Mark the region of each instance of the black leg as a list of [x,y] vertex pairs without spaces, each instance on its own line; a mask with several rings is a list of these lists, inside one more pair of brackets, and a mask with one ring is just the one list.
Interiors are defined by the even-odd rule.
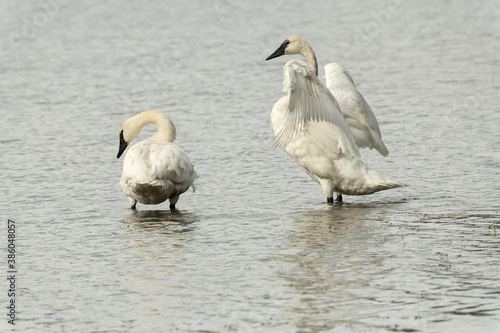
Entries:
[[175,210],[175,204],[170,204],[169,208],[171,209],[169,210]]
[[342,194],[338,194],[340,195],[337,195],[336,200],[338,202],[342,202],[343,201],[342,196]]
[[334,201],[333,202],[333,197],[329,197],[328,199],[327,197],[327,204],[332,205]]

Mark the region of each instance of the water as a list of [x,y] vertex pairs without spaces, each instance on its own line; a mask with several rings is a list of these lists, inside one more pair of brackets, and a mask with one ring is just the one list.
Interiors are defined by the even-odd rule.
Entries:
[[[499,91],[500,11],[495,2],[371,2],[316,2],[313,6],[296,1],[258,3],[230,0],[208,2],[139,2],[129,1],[85,2],[3,1],[0,7],[2,27],[0,77],[2,200],[2,244],[6,244],[6,222],[9,218],[17,222],[17,322],[14,330],[1,315],[1,331],[36,332],[492,332],[500,331],[500,206]],[[272,140],[269,112],[281,94],[282,68],[287,58],[263,61],[287,37],[295,33],[307,39],[317,53],[321,76],[326,62],[337,62],[347,66],[378,118],[390,155],[385,159],[373,151],[362,151],[364,162],[384,173],[407,182],[412,186],[361,197],[345,196],[345,203],[327,207],[321,189],[283,151],[270,149]],[[161,110],[173,118],[178,130],[177,144],[189,155],[200,175],[197,192],[181,195],[177,212],[167,211],[167,205],[139,206],[133,213],[118,185],[123,160],[116,160],[119,126],[123,120],[143,110]],[[3,278],[1,305],[5,310],[7,283]],[[147,127],[139,139],[147,138],[155,129]]]

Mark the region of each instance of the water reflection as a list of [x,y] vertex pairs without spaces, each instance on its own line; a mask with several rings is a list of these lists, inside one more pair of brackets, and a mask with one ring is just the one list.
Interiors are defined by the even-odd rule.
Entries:
[[138,272],[144,271],[148,276],[152,271],[156,271],[161,267],[172,267],[182,260],[183,250],[184,245],[189,241],[190,233],[194,230],[199,219],[197,215],[189,212],[162,210],[152,210],[150,211],[132,211],[129,215],[125,216],[123,221],[129,230],[128,237],[124,238],[131,254],[137,259],[137,263],[141,268]]
[[[175,317],[170,308],[170,298],[164,295],[175,295],[183,288],[181,283],[175,278],[178,273],[178,266],[186,257],[186,245],[191,239],[191,234],[200,218],[195,214],[183,211],[158,210],[142,211],[132,211],[122,219],[128,230],[123,239],[126,245],[128,269],[126,275],[121,281],[124,292],[127,296],[131,305],[130,310],[140,318],[147,318],[160,313],[164,314],[155,319],[154,323],[140,323],[141,330],[149,325],[155,325],[159,327],[172,327]],[[141,308],[137,309],[134,304],[144,304]]]
[[[294,326],[302,330],[322,331],[331,329],[342,322],[354,325],[358,311],[354,305],[364,301],[370,302],[370,297],[361,291],[370,283],[373,273],[377,273],[377,269],[383,266],[384,258],[377,253],[376,248],[385,242],[383,237],[378,237],[377,227],[387,218],[385,211],[376,204],[343,204],[328,207],[322,210],[298,212],[291,215],[293,228],[283,243],[287,250],[279,259],[288,266],[292,264],[293,269],[286,269],[279,275],[285,280],[285,284],[292,289],[296,296],[295,301],[284,308],[290,313]],[[382,274],[388,274],[386,269]]]
[[152,210],[142,211],[132,210],[130,214],[124,217],[124,223],[129,227],[138,230],[142,229],[148,231],[153,231],[161,234],[180,233],[191,232],[194,228],[193,223],[197,222],[199,219],[195,214],[187,212],[183,212],[176,210],[173,211],[169,210]]
[[386,215],[384,210],[376,209],[380,205],[374,204],[342,204],[327,207],[321,210],[305,211],[294,213],[289,216],[293,219],[292,225],[295,227],[290,232],[287,244],[295,249],[315,251],[319,254],[330,255],[344,253],[348,248],[351,255],[353,250],[359,250],[359,246],[363,248],[367,241],[371,241],[371,236],[377,223],[385,220]]

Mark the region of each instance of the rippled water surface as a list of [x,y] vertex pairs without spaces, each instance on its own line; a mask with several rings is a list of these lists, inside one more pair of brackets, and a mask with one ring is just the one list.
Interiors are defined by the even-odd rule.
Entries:
[[[34,332],[500,332],[500,108],[500,9],[495,1],[303,2],[286,0],[262,3],[231,0],[178,2],[170,1],[8,1],[0,3],[1,47],[0,80],[2,199],[2,251],[6,254],[6,220],[17,222],[17,321],[14,329],[7,321],[6,312],[0,316],[1,331]],[[359,197],[345,196],[345,203],[327,207],[322,190],[282,150],[271,150],[272,136],[269,115],[274,102],[282,96],[282,67],[288,58],[263,61],[286,37],[296,34],[306,38],[315,50],[321,68],[330,61],[346,65],[377,116],[390,155],[385,159],[374,151],[362,151],[363,160],[376,169],[408,183],[412,186]],[[133,213],[118,184],[123,161],[116,159],[120,123],[138,112],[152,109],[163,111],[173,119],[178,131],[176,143],[188,153],[199,175],[197,192],[182,195],[174,213],[166,205],[141,206]],[[0,308],[6,309],[7,282],[3,277]],[[145,128],[139,139],[149,137],[155,128]],[[7,275],[5,254],[0,270]]]

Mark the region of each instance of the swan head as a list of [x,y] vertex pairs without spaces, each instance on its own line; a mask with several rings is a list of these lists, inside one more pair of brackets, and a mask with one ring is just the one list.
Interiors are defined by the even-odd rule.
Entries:
[[160,112],[156,111],[146,111],[128,119],[122,123],[119,136],[120,142],[117,157],[118,158],[123,154],[129,143],[137,137],[143,127],[147,124],[153,123],[158,127],[158,131],[149,139],[161,142],[172,142],[175,140],[176,132],[175,126],[171,120],[167,116]]
[[283,55],[288,55],[299,54],[303,55],[307,62],[310,67],[314,70],[316,75],[318,75],[318,69],[316,57],[311,47],[307,41],[302,38],[298,36],[291,36],[285,40],[275,52],[265,59],[268,60],[279,57]]
[[128,142],[124,139],[123,133],[123,129],[122,131],[121,129],[119,137],[120,141],[119,146],[119,150],[117,156],[117,158],[121,158],[120,157],[123,153],[127,147],[128,146]]
[[137,137],[145,123],[144,121],[140,121],[144,118],[142,114],[139,114],[130,118],[123,122],[120,128],[119,137],[120,142],[119,145],[119,150],[117,156],[118,159],[123,153],[131,141]]
[[304,54],[304,51],[311,49],[310,45],[302,38],[298,36],[291,36],[284,41],[277,50],[265,59],[268,60],[279,57],[283,55]]
[[120,130],[119,139],[120,141],[119,146],[119,150],[117,156],[118,159],[123,153],[127,147],[130,142],[136,137],[140,131],[140,127],[137,131],[137,126],[132,126],[130,119],[122,123]]

